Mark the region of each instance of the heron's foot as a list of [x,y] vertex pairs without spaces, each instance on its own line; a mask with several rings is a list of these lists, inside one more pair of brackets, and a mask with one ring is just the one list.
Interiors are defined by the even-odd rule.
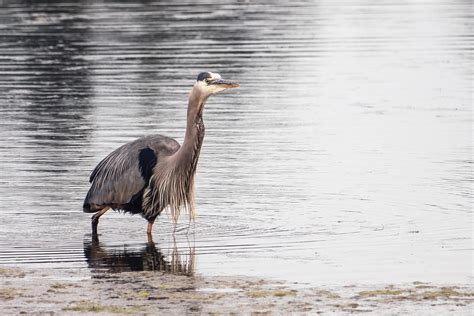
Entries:
[[97,233],[98,221],[96,221],[92,220],[91,227],[92,225],[92,235],[97,235]]
[[149,234],[147,234],[147,242],[150,244],[154,244],[153,237],[151,233]]
[[91,219],[92,230],[92,234],[95,235],[97,235],[97,229],[99,221],[99,219],[103,214],[109,210],[109,207],[106,207],[101,210],[93,215]]
[[149,235],[149,237],[152,233],[152,231],[153,223],[151,223],[149,222],[147,226],[147,235]]
[[150,237],[152,233],[153,224],[154,224],[156,217],[155,217],[148,219],[147,232],[148,237],[150,238]]
[[93,216],[92,217],[91,223],[92,229],[92,235],[95,236],[97,235],[97,229],[99,221],[99,217],[101,216],[96,216],[97,214]]

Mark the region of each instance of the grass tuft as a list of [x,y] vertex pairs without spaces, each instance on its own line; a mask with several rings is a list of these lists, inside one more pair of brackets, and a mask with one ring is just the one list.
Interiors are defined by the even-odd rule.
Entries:
[[362,291],[357,294],[361,297],[370,297],[392,295],[398,295],[402,294],[402,291],[397,289],[382,289],[378,290],[372,290]]
[[22,295],[22,293],[19,289],[13,288],[0,288],[0,300],[9,300],[13,299]]
[[277,297],[294,296],[296,295],[296,291],[292,290],[286,291],[288,290],[272,290],[274,291],[268,290],[257,290],[255,291],[251,291],[246,293],[247,296],[253,298],[267,297],[272,296]]
[[85,301],[73,306],[68,306],[61,309],[64,311],[91,312],[99,313],[100,312],[123,314],[135,314],[142,310],[137,306],[131,307],[127,307],[115,305],[102,305],[98,303],[94,303]]
[[470,297],[474,296],[474,293],[472,293],[460,292],[452,288],[444,287],[437,290],[429,291],[422,292],[420,295],[422,298],[428,300],[445,299],[449,298],[453,296],[464,297]]
[[19,269],[17,268],[0,268],[0,277],[14,277],[23,278],[25,275],[25,273]]

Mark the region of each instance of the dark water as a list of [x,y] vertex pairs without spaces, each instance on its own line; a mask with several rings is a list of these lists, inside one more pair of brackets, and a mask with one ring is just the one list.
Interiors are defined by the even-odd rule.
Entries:
[[[124,3],[96,1],[44,3],[37,1],[0,2],[0,194],[1,201],[0,264],[69,269],[124,271],[147,269],[189,274],[252,275],[315,283],[438,281],[472,283],[473,190],[472,141],[473,59],[473,11],[470,1],[403,2],[323,1],[274,2],[270,1],[169,1]],[[82,201],[88,189],[88,176],[93,167],[111,150],[144,134],[159,133],[183,140],[188,92],[200,71],[213,71],[241,83],[241,87],[210,99],[205,109],[206,137],[198,167],[196,197],[198,216],[188,235],[186,219],[180,223],[174,240],[170,220],[164,215],[155,226],[154,244],[146,240],[146,220],[111,212],[102,218],[100,242],[91,240],[89,216],[82,213]]]

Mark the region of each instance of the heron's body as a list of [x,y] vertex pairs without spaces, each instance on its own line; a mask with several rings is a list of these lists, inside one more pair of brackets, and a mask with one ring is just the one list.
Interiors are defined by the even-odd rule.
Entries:
[[149,221],[148,230],[149,234],[156,218],[164,209],[168,208],[176,222],[182,209],[187,209],[191,220],[194,216],[194,206],[193,199],[194,177],[205,131],[202,115],[205,102],[210,95],[238,85],[221,79],[219,75],[210,73],[203,73],[198,76],[198,80],[190,93],[187,114],[187,121],[185,137],[182,146],[174,139],[160,135],[149,135],[123,145],[111,153],[98,164],[90,176],[91,187],[85,199],[83,209],[86,213],[96,213],[92,218],[93,233],[96,233],[99,218],[110,208],[134,214],[140,214]]
[[135,214],[143,214],[148,219],[145,214],[159,213],[161,209],[150,210],[150,206],[143,203],[143,196],[145,192],[150,190],[150,180],[156,165],[176,153],[180,147],[179,143],[173,139],[162,135],[148,135],[126,144],[118,148],[101,161],[94,170],[90,177],[91,187],[86,197],[84,204],[84,212],[97,212],[107,206],[116,209]]

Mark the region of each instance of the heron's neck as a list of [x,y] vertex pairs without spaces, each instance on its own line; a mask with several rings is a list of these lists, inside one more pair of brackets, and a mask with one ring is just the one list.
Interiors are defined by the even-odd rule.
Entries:
[[195,171],[196,166],[202,144],[204,138],[205,130],[203,119],[203,112],[204,104],[207,98],[201,94],[200,90],[194,87],[189,96],[189,99],[187,113],[187,122],[185,136],[182,146],[176,154],[178,162],[181,166],[191,168],[191,172]]

